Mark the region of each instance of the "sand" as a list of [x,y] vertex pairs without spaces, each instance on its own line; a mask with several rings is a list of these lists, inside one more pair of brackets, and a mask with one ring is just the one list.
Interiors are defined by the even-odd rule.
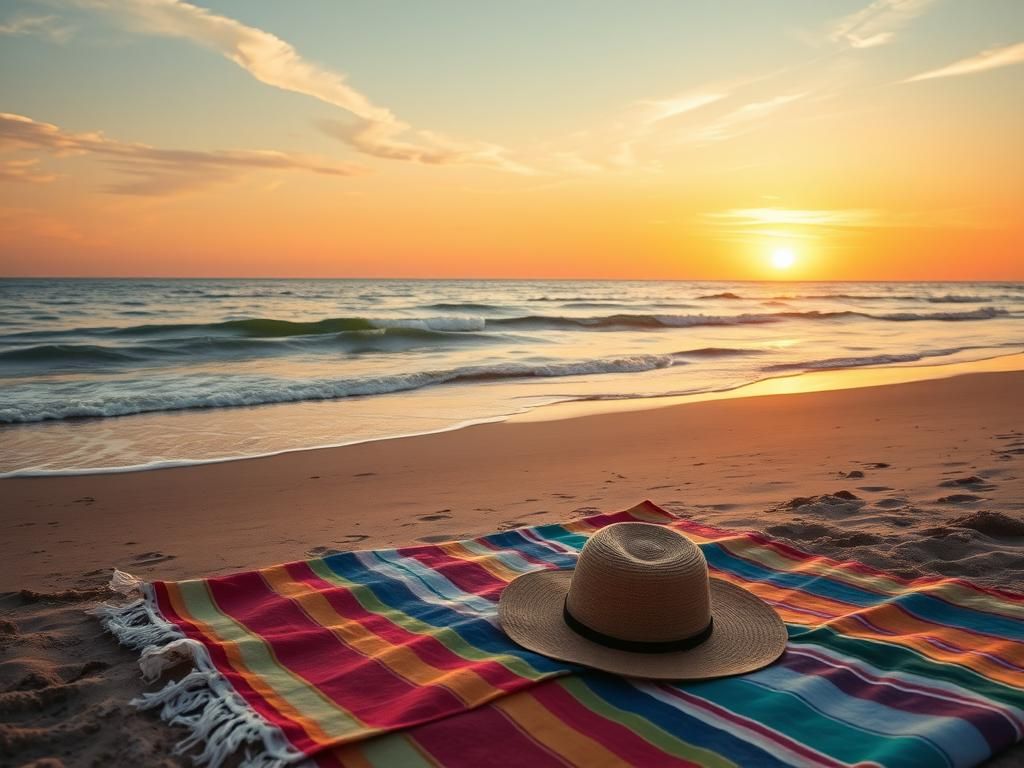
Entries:
[[[126,704],[142,687],[134,654],[119,648],[82,610],[106,596],[104,586],[114,565],[146,579],[210,575],[348,549],[436,541],[625,508],[647,497],[679,515],[718,525],[761,530],[808,550],[867,563],[903,576],[934,574],[966,577],[983,584],[1024,590],[1024,373],[974,373],[948,379],[815,393],[753,397],[558,420],[483,425],[447,433],[218,464],[125,474],[0,480],[0,591],[0,765],[178,766],[190,763],[169,753],[180,733]],[[1024,750],[1019,746],[991,764],[1024,766]]]

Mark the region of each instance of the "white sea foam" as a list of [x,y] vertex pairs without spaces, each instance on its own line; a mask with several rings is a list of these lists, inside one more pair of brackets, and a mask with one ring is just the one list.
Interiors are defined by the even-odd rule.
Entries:
[[26,423],[53,420],[121,416],[159,411],[234,407],[388,394],[448,383],[539,377],[546,378],[615,373],[634,373],[668,367],[677,363],[671,355],[639,355],[627,357],[534,365],[515,363],[475,366],[372,377],[341,379],[286,380],[238,376],[216,382],[205,378],[182,379],[177,387],[155,392],[150,379],[123,380],[117,388],[72,383],[38,388],[38,393],[24,392],[18,405],[0,404],[0,423]]

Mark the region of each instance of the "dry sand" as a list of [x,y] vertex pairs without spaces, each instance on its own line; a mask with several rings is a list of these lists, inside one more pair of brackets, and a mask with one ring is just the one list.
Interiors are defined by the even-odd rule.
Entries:
[[[553,421],[483,425],[454,432],[219,464],[126,474],[0,480],[0,563],[0,728],[0,765],[179,766],[189,762],[169,755],[179,733],[125,703],[142,688],[133,653],[119,649],[82,610],[100,598],[113,565],[147,579],[208,575],[349,549],[459,538],[499,529],[623,509],[647,497],[674,512],[717,525],[758,529],[814,552],[862,561],[904,576],[928,573],[962,576],[987,584],[1024,590],[1024,373],[979,373],[943,380],[827,392],[747,398]],[[1019,746],[992,764],[1024,766],[1024,750]]]

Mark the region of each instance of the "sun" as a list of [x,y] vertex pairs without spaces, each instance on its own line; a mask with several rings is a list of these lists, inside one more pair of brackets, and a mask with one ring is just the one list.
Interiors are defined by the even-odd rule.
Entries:
[[792,248],[785,247],[775,248],[771,255],[771,263],[774,269],[784,270],[793,267],[796,261],[796,255]]

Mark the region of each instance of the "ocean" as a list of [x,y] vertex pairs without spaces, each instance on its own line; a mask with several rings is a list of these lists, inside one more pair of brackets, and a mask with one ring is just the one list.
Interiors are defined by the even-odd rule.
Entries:
[[730,389],[768,378],[824,369],[945,364],[1007,355],[1024,350],[1024,283],[764,283],[422,280],[0,279],[0,475],[129,469],[228,459],[437,431],[487,421],[558,402],[674,395]]

